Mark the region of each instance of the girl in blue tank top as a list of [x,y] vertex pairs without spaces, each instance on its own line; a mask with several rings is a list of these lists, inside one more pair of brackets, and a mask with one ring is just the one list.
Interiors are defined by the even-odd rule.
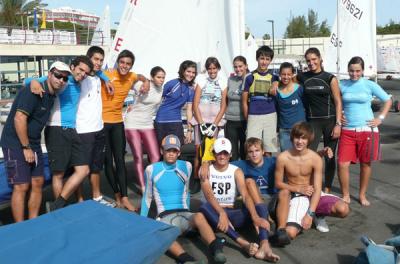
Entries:
[[306,120],[305,116],[305,112],[303,104],[303,87],[299,86],[297,83],[293,83],[292,80],[294,72],[294,68],[292,64],[287,62],[283,62],[280,67],[280,85],[276,97],[277,104],[279,136],[280,146],[282,152],[293,147],[290,138],[290,131],[294,124]]

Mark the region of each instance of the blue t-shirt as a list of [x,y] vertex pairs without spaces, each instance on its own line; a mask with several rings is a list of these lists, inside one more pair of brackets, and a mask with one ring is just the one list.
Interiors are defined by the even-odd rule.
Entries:
[[141,211],[140,215],[147,216],[151,204],[152,198],[156,202],[158,215],[163,212],[169,210],[174,210],[178,209],[189,210],[190,206],[190,201],[189,184],[192,167],[188,161],[177,160],[175,164],[169,164],[163,161],[154,163],[146,167],[145,172],[145,177],[146,185],[141,204]]
[[263,165],[259,167],[255,167],[249,160],[237,160],[230,163],[240,168],[243,172],[246,178],[250,178],[254,179],[256,183],[259,187],[261,194],[269,194],[271,195],[278,192],[274,185],[274,178],[276,159],[275,157],[270,158],[268,157],[264,157]]
[[[58,93],[54,107],[53,112],[48,125],[53,126],[59,126],[71,128],[76,128],[76,117],[81,90],[80,87],[80,83],[74,79],[73,75],[68,75],[68,82],[66,86],[63,90]],[[105,81],[109,81],[109,78],[101,71],[97,71],[95,74]],[[27,78],[24,82],[25,86],[29,87],[31,82],[33,78]],[[46,75],[35,80],[41,83],[48,79]]]
[[[71,128],[75,128],[76,124],[76,116],[80,94],[80,87],[79,82],[76,82],[72,75],[68,75],[68,82],[66,86],[57,96],[55,104],[55,109],[53,109],[53,113],[50,120],[49,125],[52,126],[59,126]],[[25,85],[26,87],[30,87],[30,80],[26,80]],[[42,76],[41,79],[45,79]]]
[[[275,100],[273,96],[259,96],[261,95],[254,96],[250,96],[250,92],[249,95],[249,101],[248,114],[253,115],[261,115],[268,114],[276,112],[275,105]],[[254,77],[253,74],[248,74],[245,79],[244,87],[244,91],[249,93],[250,88],[254,81]],[[277,75],[273,74],[271,70],[269,70],[265,72],[257,72],[259,75],[264,76],[271,75],[271,83],[275,81],[279,81],[279,77]]]
[[303,91],[304,93],[303,87],[299,86],[298,84],[294,84],[294,89],[292,93],[288,94],[284,94],[279,91],[279,89],[276,97],[278,112],[278,127],[281,128],[288,129],[292,128],[295,123],[302,121],[306,121],[305,112],[302,99],[303,97]]
[[167,82],[164,86],[163,93],[162,97],[163,97],[161,104],[157,113],[155,121],[159,123],[182,122],[182,118],[181,113],[182,107],[187,103],[192,103],[194,98],[194,88],[183,82],[179,79],[174,79]]
[[56,96],[49,93],[47,83],[43,81],[42,85],[44,85],[46,93],[44,94],[42,98],[38,95],[32,93],[29,88],[25,87],[20,90],[14,101],[12,106],[2,133],[0,144],[3,147],[14,149],[20,149],[22,146],[15,129],[14,118],[17,111],[19,111],[27,115],[28,117],[27,123],[29,143],[34,151],[40,151],[41,147],[40,145],[41,133],[49,117]]
[[380,100],[385,101],[389,100],[390,97],[379,85],[372,81],[362,78],[356,81],[350,80],[340,80],[340,88],[342,95],[343,108],[347,123],[345,127],[353,128],[367,126],[367,121],[374,118],[373,112],[371,108],[371,101],[373,96],[377,96]]

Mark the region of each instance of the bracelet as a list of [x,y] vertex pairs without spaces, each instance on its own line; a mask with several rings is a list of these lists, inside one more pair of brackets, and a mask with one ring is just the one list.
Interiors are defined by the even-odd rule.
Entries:
[[340,126],[341,128],[342,124],[340,121],[336,121],[335,125],[338,126]]
[[307,213],[308,215],[312,217],[316,216],[315,215],[315,212],[314,212],[309,209],[308,208]]

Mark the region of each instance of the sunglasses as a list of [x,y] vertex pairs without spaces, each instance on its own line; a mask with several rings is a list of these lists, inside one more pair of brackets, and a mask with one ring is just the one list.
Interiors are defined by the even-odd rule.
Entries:
[[68,75],[65,75],[55,71],[54,70],[53,74],[55,78],[60,79],[61,79],[65,82],[69,81],[68,80]]

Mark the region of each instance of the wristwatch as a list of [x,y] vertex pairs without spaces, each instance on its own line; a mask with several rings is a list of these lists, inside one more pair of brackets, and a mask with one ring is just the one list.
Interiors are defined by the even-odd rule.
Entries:
[[22,149],[31,149],[31,148],[30,144],[26,144],[28,145],[22,145]]
[[308,208],[307,213],[308,215],[312,217],[316,216],[315,215],[315,212],[314,212],[309,209]]
[[385,116],[383,115],[379,115],[378,117],[382,122],[385,118]]

